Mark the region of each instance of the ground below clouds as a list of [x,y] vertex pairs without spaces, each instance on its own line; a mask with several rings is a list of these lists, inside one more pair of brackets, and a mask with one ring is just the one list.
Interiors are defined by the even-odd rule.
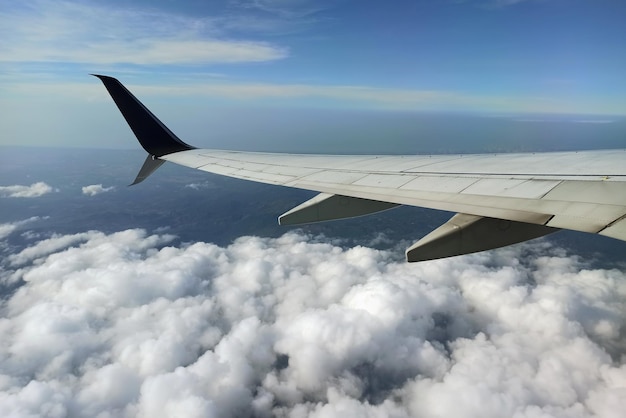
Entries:
[[20,251],[5,255],[0,272],[4,289],[14,289],[2,300],[0,326],[0,416],[143,416],[228,417],[232,416],[349,417],[377,416],[464,417],[619,417],[626,408],[626,272],[618,270],[590,269],[580,260],[542,241],[487,253],[419,264],[396,262],[391,253],[363,247],[344,249],[298,233],[289,233],[277,239],[244,237],[225,248],[203,242],[181,247],[168,246],[172,236],[148,234],[142,230],[127,230],[110,235],[95,231],[54,237],[33,243]]

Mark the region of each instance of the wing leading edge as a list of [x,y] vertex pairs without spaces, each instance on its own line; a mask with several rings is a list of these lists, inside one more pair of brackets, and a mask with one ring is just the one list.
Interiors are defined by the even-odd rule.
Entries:
[[282,154],[196,149],[180,140],[115,78],[98,75],[142,146],[150,154],[133,185],[143,180],[165,161],[217,174],[259,182],[318,191],[320,195],[287,212],[279,218],[281,224],[294,224],[360,216],[401,205],[409,205],[458,212],[451,220],[407,249],[407,261],[420,261],[486,250],[524,241],[562,229],[569,229],[604,235],[626,241],[626,150],[553,153],[481,155],[393,156]]

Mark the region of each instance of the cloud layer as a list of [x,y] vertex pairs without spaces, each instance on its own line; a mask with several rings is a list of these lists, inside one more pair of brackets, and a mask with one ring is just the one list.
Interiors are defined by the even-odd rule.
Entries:
[[380,416],[469,417],[618,416],[626,409],[626,317],[626,273],[616,270],[589,270],[581,261],[543,243],[416,265],[394,261],[390,253],[363,247],[344,249],[293,232],[276,239],[242,237],[226,248],[203,242],[177,248],[167,245],[172,236],[150,235],[136,229],[108,235],[95,231],[43,240],[6,259],[0,273],[4,284],[25,283],[3,301],[0,328],[0,416],[51,415],[102,416]]
[[45,194],[50,193],[56,191],[56,190],[44,182],[39,182],[29,185],[31,186],[18,185],[4,186],[0,186],[0,197],[23,198],[28,198],[39,197]]

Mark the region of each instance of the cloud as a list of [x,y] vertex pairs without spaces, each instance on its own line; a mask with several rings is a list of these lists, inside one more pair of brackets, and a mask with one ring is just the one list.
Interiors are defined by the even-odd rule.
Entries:
[[[321,100],[336,104],[347,104],[351,108],[403,109],[470,108],[479,107],[496,108],[504,112],[512,106],[524,106],[528,103],[507,103],[503,98],[469,96],[452,91],[397,89],[383,88],[365,86],[253,83],[209,82],[205,78],[200,81],[189,82],[187,79],[179,83],[171,79],[161,84],[147,85],[135,85],[122,81],[134,93],[145,100],[146,97],[213,98],[241,101],[263,101],[274,104],[279,100],[284,103],[308,106]],[[110,101],[110,97],[101,86],[93,83],[40,82],[38,79],[27,82],[14,82],[7,86],[7,90],[13,94],[29,94],[69,96],[82,99]],[[529,105],[534,109],[537,103],[533,102]],[[541,102],[542,107],[552,104]]]
[[114,190],[115,188],[114,186],[108,187],[103,187],[102,184],[97,184],[93,185],[90,185],[82,187],[82,192],[84,195],[93,196]]
[[17,221],[16,222],[0,224],[0,239],[3,239],[7,237],[16,230],[22,226],[35,221],[42,219],[39,217],[32,217],[25,220]]
[[[93,236],[89,233],[78,233],[78,234],[55,236],[45,239],[39,241],[33,245],[26,248],[15,254],[12,254],[7,257],[7,261],[13,266],[19,266],[40,259],[45,256],[52,253],[57,252],[68,247],[87,240]],[[23,224],[38,219],[36,218],[31,218],[31,220],[23,221],[20,223]],[[12,226],[16,224],[8,224]]]
[[[275,105],[280,101],[284,104],[303,106],[322,103],[363,109],[426,110],[459,110],[487,111],[500,113],[517,112],[592,114],[620,114],[619,107],[609,103],[587,103],[535,96],[515,97],[474,94],[451,90],[400,89],[353,85],[278,84],[274,83],[235,83],[220,81],[215,82],[203,80],[195,83],[183,82],[166,82],[161,85],[144,85],[128,86],[131,90],[141,97],[155,96],[192,98],[197,97],[226,99],[240,101],[264,101]],[[107,99],[106,93],[95,92],[94,96]],[[50,86],[52,90],[60,92],[61,87]],[[36,87],[41,91],[43,86]],[[76,86],[70,89],[77,91]]]
[[532,117],[530,118],[516,118],[515,121],[519,122],[542,123],[565,123],[588,124],[610,124],[616,121],[612,119],[573,119],[560,117],[558,118],[544,118]]
[[477,106],[497,106],[502,110],[505,105],[499,98],[483,98],[468,96],[452,91],[396,89],[361,86],[339,85],[283,84],[257,83],[230,83],[226,82],[212,83],[201,82],[192,84],[183,83],[169,86],[130,86],[131,90],[143,97],[150,95],[186,97],[212,97],[240,101],[271,101],[274,105],[277,100],[295,104],[318,103],[322,100],[332,104],[347,105],[351,108],[406,109],[430,109],[445,108],[449,109],[459,107],[471,108]]
[[[408,110],[493,112],[497,114],[510,113],[572,114],[607,115],[623,115],[622,103],[587,99],[582,101],[558,98],[549,98],[531,95],[514,97],[468,93],[454,90],[400,89],[359,85],[253,83],[234,82],[212,76],[200,75],[171,75],[166,79],[136,85],[122,77],[121,81],[144,102],[148,98],[188,100],[191,106],[198,106],[196,98],[207,99],[229,100],[274,106],[303,107],[315,107],[324,106],[355,109]],[[78,100],[82,102],[106,101],[108,105],[111,99],[104,88],[85,77],[88,82],[67,82],[59,80],[47,80],[41,77],[31,77],[27,74],[17,79],[7,78],[5,90],[9,95],[29,95],[67,97],[74,103]],[[582,123],[589,123],[590,119],[581,119]]]
[[149,235],[138,229],[109,234],[94,231],[42,241],[14,256],[20,266],[5,261],[0,276],[5,284],[8,276],[18,277],[25,283],[3,302],[0,324],[0,416],[22,415],[205,416],[484,416],[619,416],[626,406],[626,345],[625,330],[626,273],[618,270],[588,269],[582,261],[542,242],[474,255],[418,264],[395,263],[392,253],[361,247],[343,249],[294,232],[275,239],[242,237],[226,248],[204,243],[171,248],[171,236]]
[[185,185],[184,187],[186,188],[190,188],[194,190],[200,190],[211,189],[216,187],[215,184],[209,181],[203,181],[205,182],[190,183]]
[[529,2],[534,0],[450,0],[454,3],[460,4],[471,3],[475,3],[475,5],[480,7],[492,9],[502,8],[515,5],[524,2]]
[[290,19],[297,19],[317,13],[330,7],[330,5],[318,0],[317,1],[307,0],[241,0],[234,2],[243,8],[256,9],[272,14],[273,14]]
[[517,5],[523,3],[536,3],[543,0],[478,0],[449,0],[449,2],[456,4],[469,4],[473,6],[488,10],[495,10],[502,9]]
[[28,198],[39,197],[45,194],[57,191],[59,190],[53,188],[44,182],[38,182],[32,184],[29,186],[18,185],[4,186],[0,186],[0,197],[21,198]]
[[276,84],[256,83],[242,84],[220,83],[201,83],[192,85],[180,85],[173,87],[165,87],[155,86],[151,87],[139,86],[134,90],[146,93],[183,96],[192,96],[196,95],[224,97],[235,99],[255,99],[272,98],[285,99],[301,97],[318,97],[334,99],[367,102],[392,103],[403,104],[432,103],[438,101],[455,98],[455,93],[443,91],[392,89],[363,86],[321,85],[293,84]]
[[520,3],[524,2],[528,2],[530,0],[492,0],[491,3],[492,4],[496,6],[502,7],[511,6]]
[[228,39],[220,30],[215,19],[170,14],[151,9],[112,7],[76,2],[54,2],[46,0],[33,0],[5,7],[0,12],[0,18],[4,23],[0,29],[0,36],[5,40],[0,47],[0,62],[20,63],[77,63],[97,65],[131,64],[144,65],[228,63],[269,61],[284,58],[287,54],[287,49],[264,42]]

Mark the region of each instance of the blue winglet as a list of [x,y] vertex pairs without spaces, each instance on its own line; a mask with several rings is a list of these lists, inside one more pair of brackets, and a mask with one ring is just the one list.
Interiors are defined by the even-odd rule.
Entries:
[[116,79],[112,77],[103,75],[91,74],[101,80],[141,145],[151,156],[158,157],[176,152],[195,149],[181,140],[171,131],[151,112],[127,89]]

